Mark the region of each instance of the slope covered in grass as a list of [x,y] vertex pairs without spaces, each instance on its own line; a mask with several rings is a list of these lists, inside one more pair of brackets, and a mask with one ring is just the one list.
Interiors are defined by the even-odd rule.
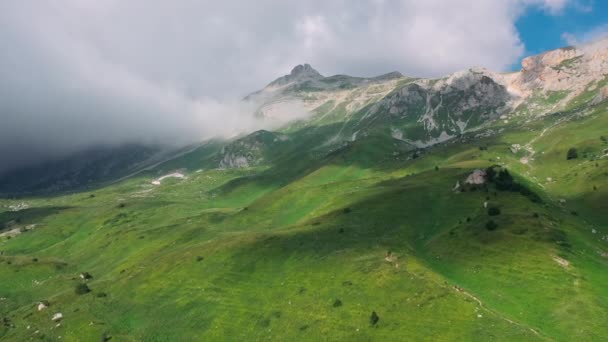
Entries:
[[[553,177],[561,179],[560,169],[569,172],[561,145],[544,145],[552,134],[559,134],[559,126],[535,142],[536,160],[524,166],[509,149],[512,139],[520,139],[527,134],[514,128],[500,137],[435,146],[412,160],[412,152],[394,156],[392,142],[355,143],[320,159],[305,153],[279,160],[270,167],[229,170],[212,169],[188,173],[186,179],[166,179],[159,187],[149,184],[153,177],[144,175],[89,193],[2,202],[6,206],[24,202],[31,209],[2,213],[2,222],[16,227],[35,224],[34,228],[9,239],[4,236],[1,243],[2,338],[9,340],[41,339],[88,340],[111,336],[119,340],[225,339],[346,339],[350,340],[395,339],[560,340],[566,336],[583,340],[608,339],[608,310],[606,241],[600,238],[605,233],[606,213],[586,214],[591,199],[606,193],[604,189],[572,191],[569,187],[584,180],[583,173],[569,176],[572,180],[547,186],[534,181],[544,176],[544,163],[555,163],[551,170]],[[536,202],[518,192],[499,190],[493,185],[452,190],[476,168],[484,168],[497,163],[506,165],[520,182],[539,194],[542,200]],[[579,118],[565,124],[573,135],[603,116]],[[91,293],[76,294],[81,272],[89,272],[94,278],[86,281]],[[606,165],[602,158],[592,170],[600,176]],[[490,216],[484,204],[501,209],[499,215]],[[58,311],[64,315],[60,325],[50,319]],[[43,299],[51,306],[38,312],[36,306]],[[376,325],[369,322],[373,311],[380,317]],[[565,193],[576,194],[563,203],[558,200]],[[582,212],[573,216],[570,206]],[[490,219],[497,225],[488,229]]]

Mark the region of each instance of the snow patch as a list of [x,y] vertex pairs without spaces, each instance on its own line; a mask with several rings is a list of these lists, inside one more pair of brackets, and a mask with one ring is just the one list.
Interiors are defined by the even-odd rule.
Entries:
[[184,179],[186,178],[184,174],[177,172],[173,172],[175,173],[168,174],[156,179],[157,180],[152,181],[151,184],[156,185],[161,185],[161,183],[164,179],[171,178],[175,178]]

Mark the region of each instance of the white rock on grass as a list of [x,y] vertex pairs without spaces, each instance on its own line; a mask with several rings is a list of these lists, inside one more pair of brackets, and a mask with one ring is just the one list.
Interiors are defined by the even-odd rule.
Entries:
[[59,321],[63,319],[63,317],[62,313],[55,313],[52,318],[52,321]]
[[481,169],[476,169],[469,175],[465,181],[466,184],[484,184],[486,181],[486,171]]

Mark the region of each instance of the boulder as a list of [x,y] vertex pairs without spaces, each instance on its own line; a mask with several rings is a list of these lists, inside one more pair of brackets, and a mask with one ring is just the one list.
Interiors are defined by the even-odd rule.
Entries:
[[476,169],[469,175],[465,181],[466,184],[477,184],[475,185],[484,184],[486,181],[486,171],[481,169]]

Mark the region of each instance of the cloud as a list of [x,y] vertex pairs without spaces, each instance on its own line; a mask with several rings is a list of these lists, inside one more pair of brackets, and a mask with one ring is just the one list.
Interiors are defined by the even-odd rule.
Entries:
[[604,24],[587,31],[581,32],[576,33],[564,32],[561,37],[563,41],[569,45],[576,46],[595,41],[604,38],[608,37],[608,24]]
[[[239,99],[288,71],[296,64],[308,62],[325,74],[343,73],[359,76],[372,76],[395,70],[414,76],[434,77],[472,66],[482,66],[503,71],[519,59],[525,49],[513,23],[529,7],[539,7],[556,16],[569,4],[567,0],[460,0],[456,1],[316,0],[294,2],[278,0],[239,1],[182,0],[176,1],[144,0],[118,1],[69,0],[47,1],[21,0],[0,2],[0,45],[3,51],[0,68],[0,170],[69,153],[97,144],[117,144],[131,142],[181,144],[216,136],[226,136],[278,123],[261,122],[254,117],[252,108],[241,103]],[[300,112],[292,106],[285,111]]]

